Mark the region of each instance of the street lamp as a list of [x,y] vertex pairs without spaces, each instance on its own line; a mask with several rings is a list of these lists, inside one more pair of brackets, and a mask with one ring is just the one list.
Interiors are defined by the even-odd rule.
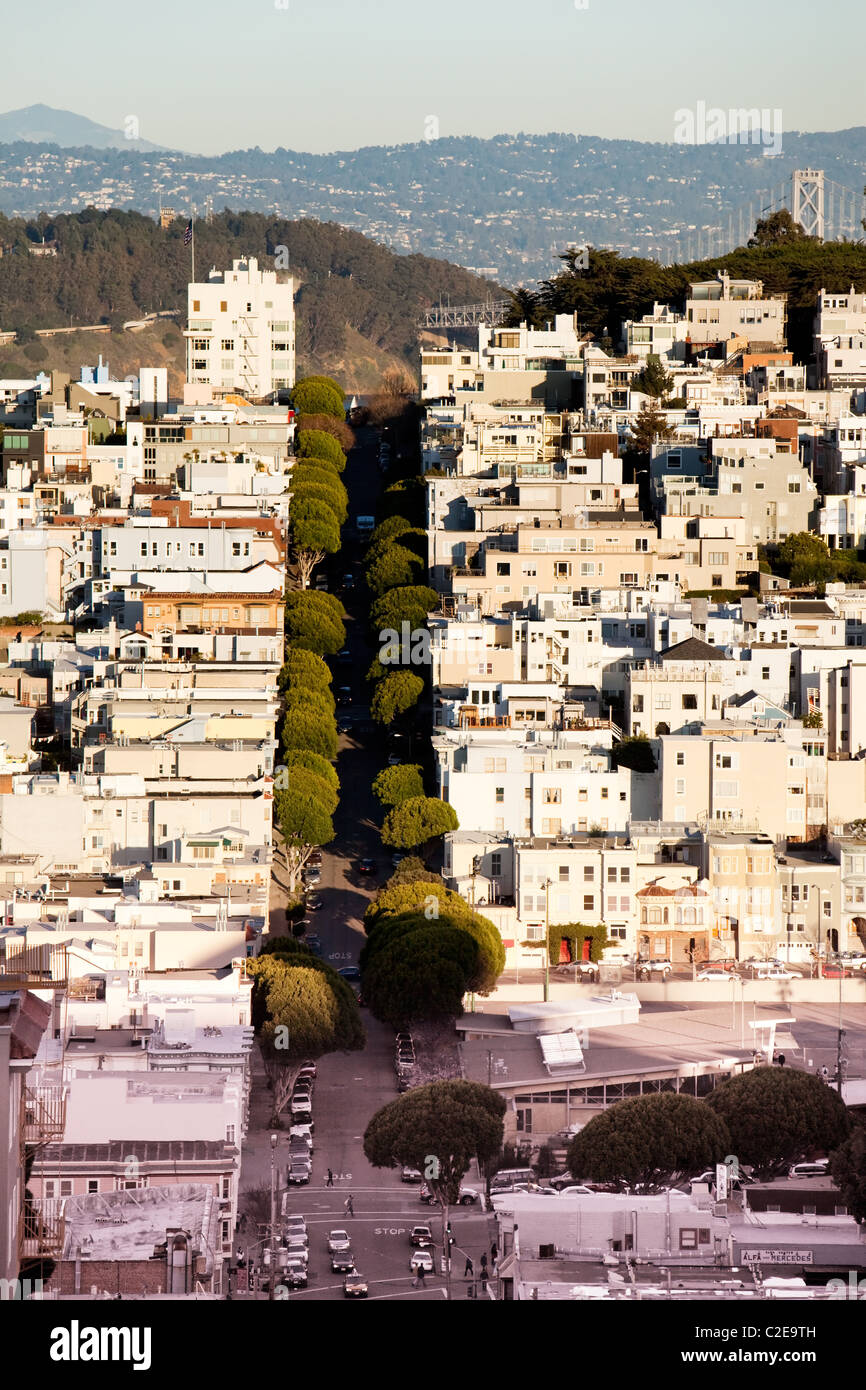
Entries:
[[276,1277],[276,1152],[279,1137],[275,1132],[270,1135],[271,1149],[270,1236],[270,1271],[268,1300],[274,1302]]

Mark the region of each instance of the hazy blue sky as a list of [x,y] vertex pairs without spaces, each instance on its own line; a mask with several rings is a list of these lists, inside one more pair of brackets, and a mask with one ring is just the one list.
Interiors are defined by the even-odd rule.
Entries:
[[671,140],[676,109],[696,105],[782,109],[784,130],[834,130],[865,123],[862,60],[866,15],[863,0],[686,0],[585,0],[501,0],[152,0],[132,6],[98,0],[44,0],[18,9],[8,23],[1,108],[8,110],[42,101],[120,129],[129,114],[139,117],[141,138],[199,153],[254,146],[323,151],[421,140],[426,116],[437,115],[441,136],[557,131],[651,140]]

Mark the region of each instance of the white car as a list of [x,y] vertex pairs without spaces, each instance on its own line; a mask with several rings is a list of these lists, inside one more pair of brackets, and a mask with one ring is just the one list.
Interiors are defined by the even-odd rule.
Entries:
[[754,977],[758,980],[790,980],[802,978],[799,972],[790,969],[784,966],[764,968],[758,967],[754,972]]
[[593,1189],[581,1184],[576,1184],[560,1189],[560,1195],[566,1196],[573,1195],[596,1195]]
[[313,1145],[312,1126],[308,1123],[298,1123],[291,1126],[289,1133],[289,1139],[296,1138],[301,1138],[309,1141],[309,1146],[312,1150]]
[[343,1229],[332,1229],[329,1234],[327,1244],[329,1253],[333,1253],[350,1249],[351,1243],[349,1235],[347,1231]]
[[423,1269],[425,1273],[429,1273],[433,1271],[433,1257],[429,1250],[423,1249],[414,1250],[410,1260],[410,1268],[416,1275],[419,1269]]
[[297,1093],[292,1096],[290,1107],[291,1116],[310,1116],[312,1113],[312,1108],[311,1099],[309,1095]]
[[718,968],[708,967],[697,973],[696,979],[699,981],[728,981],[741,978],[738,973]]

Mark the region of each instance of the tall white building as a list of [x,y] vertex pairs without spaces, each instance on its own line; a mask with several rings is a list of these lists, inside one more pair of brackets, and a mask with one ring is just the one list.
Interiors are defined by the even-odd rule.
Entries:
[[234,260],[231,271],[211,270],[206,281],[188,284],[187,375],[190,385],[210,387],[215,394],[238,392],[248,398],[263,398],[278,390],[293,386],[295,378],[295,340],[293,279],[278,282],[276,271],[260,270],[256,257]]

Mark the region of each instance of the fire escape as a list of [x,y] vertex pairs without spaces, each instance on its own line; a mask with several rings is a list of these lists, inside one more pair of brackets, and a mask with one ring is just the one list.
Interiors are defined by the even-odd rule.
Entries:
[[[48,1145],[62,1141],[65,1124],[66,1091],[61,1067],[50,1079],[22,1077],[19,1129],[19,1170],[24,1176],[24,1186],[29,1189],[32,1170],[37,1157]],[[6,989],[40,991],[65,989],[69,983],[66,945],[17,946],[15,942],[5,942],[5,949],[0,949],[0,987]],[[42,1263],[60,1261],[63,1244],[63,1198],[34,1200],[25,1194],[19,1216],[18,1249],[20,1266],[39,1277]]]

